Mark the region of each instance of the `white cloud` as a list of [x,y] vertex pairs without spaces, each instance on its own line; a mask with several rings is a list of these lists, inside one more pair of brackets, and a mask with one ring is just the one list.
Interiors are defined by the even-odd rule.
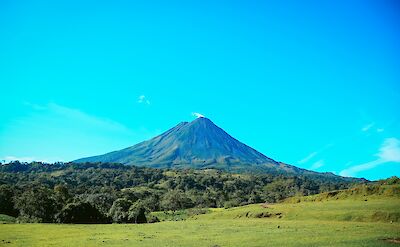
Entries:
[[365,132],[372,128],[375,124],[376,123],[371,123],[366,125],[360,130],[364,132]]
[[296,163],[300,164],[304,164],[308,162],[310,160],[319,153],[317,152],[313,152],[311,153],[307,156],[301,160]]
[[325,164],[324,160],[319,160],[313,164],[309,169],[311,170],[315,170],[319,168],[320,168],[325,165]]
[[39,162],[52,163],[58,161],[62,161],[61,159],[57,158],[47,158],[29,157],[22,157],[10,156],[6,156],[0,159],[1,161],[5,161],[7,163],[12,161],[29,162],[35,161]]
[[30,162],[36,160],[36,158],[34,157],[21,157],[11,156],[7,156],[0,159],[3,160],[6,162],[17,161],[17,160],[21,162]]
[[141,104],[145,104],[150,105],[150,101],[147,99],[145,95],[141,95],[138,97],[138,101],[137,102]]
[[379,133],[384,131],[384,128],[377,128],[377,132]]
[[342,176],[356,176],[358,172],[369,170],[389,162],[393,162],[400,163],[400,140],[396,138],[388,138],[386,139],[385,139],[380,148],[378,153],[375,155],[379,158],[378,159],[362,164],[350,167],[341,171],[340,174]]
[[206,117],[202,114],[195,112],[193,112],[192,115],[198,118],[203,118]]
[[379,150],[380,151],[377,155],[380,159],[386,162],[400,162],[400,140],[399,140],[396,138],[388,138],[387,140],[386,138]]

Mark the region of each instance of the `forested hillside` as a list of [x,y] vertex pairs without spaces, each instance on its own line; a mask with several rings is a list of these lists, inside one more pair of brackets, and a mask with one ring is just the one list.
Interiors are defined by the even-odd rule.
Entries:
[[20,222],[102,223],[115,222],[127,222],[138,223],[158,221],[154,218],[149,218],[148,212],[164,210],[175,210],[189,208],[229,207],[264,202],[276,202],[291,196],[300,195],[310,195],[322,192],[348,188],[352,186],[351,182],[344,180],[328,180],[323,177],[312,178],[301,176],[288,176],[264,174],[233,174],[211,169],[205,170],[180,170],[147,168],[107,163],[66,164],[62,163],[48,164],[35,162],[29,163],[11,162],[13,163],[0,165],[0,213],[17,217]]

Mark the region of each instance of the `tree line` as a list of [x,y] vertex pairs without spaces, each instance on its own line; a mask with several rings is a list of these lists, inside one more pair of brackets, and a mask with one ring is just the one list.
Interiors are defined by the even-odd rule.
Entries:
[[289,176],[266,174],[234,174],[213,169],[199,170],[188,169],[184,170],[148,168],[109,163],[86,163],[82,164],[66,163],[59,163],[49,164],[40,162],[24,163],[16,161],[6,164],[0,164],[0,213],[18,217],[18,222],[96,223],[135,223],[158,222],[157,218],[150,216],[149,212],[160,211],[172,211],[191,208],[208,208],[223,207],[227,208],[249,204],[265,202],[274,203],[294,195],[309,195],[327,191],[347,188],[353,185],[348,180],[332,179],[322,177]]

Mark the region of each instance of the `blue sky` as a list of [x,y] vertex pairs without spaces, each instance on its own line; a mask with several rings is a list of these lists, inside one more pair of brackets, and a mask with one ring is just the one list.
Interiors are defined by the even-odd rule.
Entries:
[[123,148],[157,135],[182,121],[191,121],[193,111],[203,114],[236,138],[274,159],[308,169],[345,175],[378,179],[400,174],[400,5],[394,1],[136,1],[0,1],[0,82],[1,88],[0,107],[0,159],[66,161]]

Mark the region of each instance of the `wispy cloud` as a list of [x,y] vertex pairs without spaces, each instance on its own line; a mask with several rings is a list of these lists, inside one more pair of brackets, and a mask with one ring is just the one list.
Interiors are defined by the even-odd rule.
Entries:
[[24,157],[10,156],[6,156],[0,159],[1,161],[5,161],[7,163],[12,161],[29,162],[35,161],[39,162],[52,163],[56,161],[62,161],[61,159],[57,158],[47,158],[29,157]]
[[373,122],[371,123],[370,123],[361,128],[362,133],[363,132],[366,132],[371,133],[371,131],[377,131],[375,132],[380,133],[384,131],[385,129],[381,127],[375,126],[377,125]]
[[376,123],[370,123],[366,125],[360,130],[364,132],[365,132],[371,129],[375,124]]
[[138,97],[138,101],[136,101],[140,104],[145,104],[150,105],[150,101],[147,99],[145,95],[141,95]]
[[26,106],[30,107],[35,110],[39,111],[42,110],[46,110],[47,108],[48,107],[36,104],[26,101],[25,101],[22,103]]
[[205,117],[204,115],[196,112],[193,112],[192,115],[198,118]]
[[386,138],[380,148],[378,153],[376,155],[378,159],[362,164],[350,167],[341,171],[340,174],[342,176],[356,176],[360,172],[372,169],[378,166],[383,165],[390,162],[400,163],[400,140],[396,138]]
[[304,158],[297,162],[299,164],[304,164],[308,162],[309,161],[319,153],[317,152],[313,152],[311,153]]
[[315,170],[320,168],[324,166],[325,164],[324,160],[319,160],[315,162],[309,169],[311,170]]
[[82,111],[78,109],[68,107],[56,104],[57,103],[50,103],[45,107],[41,105],[42,109],[46,109],[46,108],[50,111],[63,116],[67,118],[72,119],[81,123],[85,123],[89,125],[95,126],[99,128],[116,131],[129,131],[128,128],[121,124],[112,120],[95,116]]
[[[83,109],[62,105],[55,103],[37,104],[25,103],[24,104],[27,108],[25,110],[26,114],[14,119],[1,131],[0,144],[0,159],[8,156],[8,159],[21,159],[25,161],[35,160],[48,161],[64,160],[67,161],[82,157],[95,155],[122,148],[147,139],[155,135],[160,133],[160,131],[150,130],[143,126],[128,127],[121,122],[97,114],[97,110],[88,111]],[[102,115],[107,112],[101,111]]]
[[60,127],[53,124],[56,122],[60,122],[63,126],[67,125],[70,129],[72,125],[84,126],[88,128],[116,133],[121,133],[128,134],[132,131],[122,124],[113,120],[96,116],[92,114],[83,111],[79,109],[69,107],[57,104],[52,102],[47,104],[41,105],[26,102],[23,103],[35,110],[36,117],[24,118],[19,119],[15,124],[22,124],[25,126],[28,124],[32,124],[32,122],[43,121],[52,122],[52,127]]
[[323,152],[335,145],[333,143],[329,143],[318,150],[313,152],[309,154],[305,157],[296,163],[300,165],[308,163],[310,161],[318,155]]

